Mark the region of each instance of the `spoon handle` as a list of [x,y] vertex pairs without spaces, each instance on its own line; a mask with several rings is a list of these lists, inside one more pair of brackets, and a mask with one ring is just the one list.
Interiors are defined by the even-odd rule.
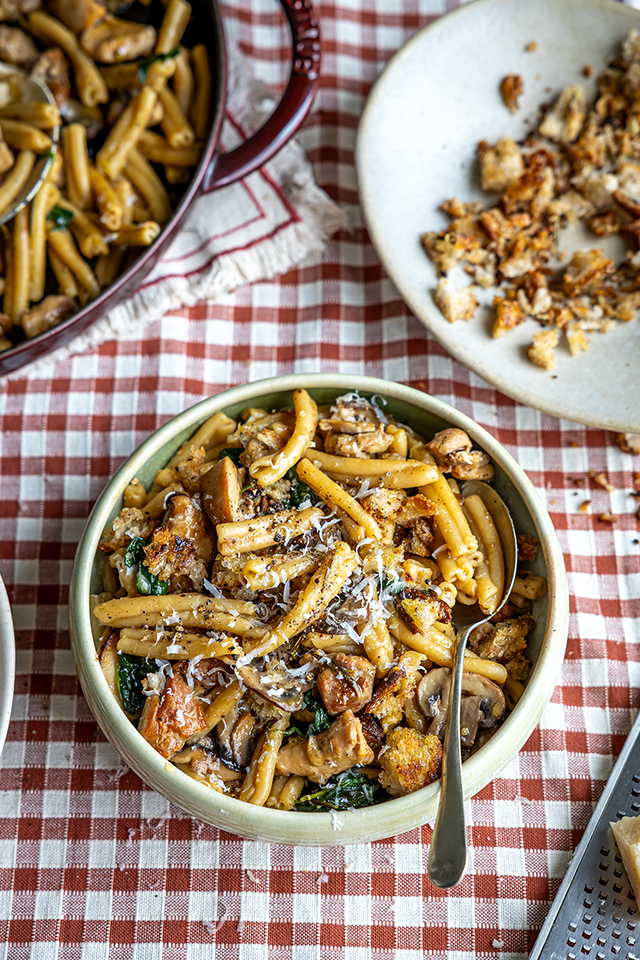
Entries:
[[466,829],[465,825],[460,734],[460,707],[465,648],[472,626],[460,634],[455,642],[442,764],[441,795],[428,858],[428,874],[432,883],[439,888],[448,888],[457,884],[465,870],[467,858]]

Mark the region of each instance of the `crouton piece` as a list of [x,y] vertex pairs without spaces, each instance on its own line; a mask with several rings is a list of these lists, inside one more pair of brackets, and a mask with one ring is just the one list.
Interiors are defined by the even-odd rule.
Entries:
[[539,128],[540,133],[545,137],[563,144],[572,143],[578,136],[584,123],[586,112],[586,100],[584,88],[579,85],[570,85],[564,89],[553,107],[546,115]]
[[442,758],[442,746],[438,737],[433,735],[424,735],[411,728],[401,727],[392,730],[386,735],[386,748],[380,752],[379,761],[383,771],[380,775],[379,782],[393,796],[403,796],[418,790],[439,778]]
[[445,277],[439,280],[434,293],[434,301],[447,320],[453,323],[459,320],[468,320],[473,318],[475,310],[478,304],[477,298],[469,287],[464,287],[458,291],[449,279]]
[[534,625],[534,621],[528,613],[521,617],[505,620],[492,626],[491,631],[483,630],[478,636],[474,630],[469,641],[470,648],[481,658],[501,662],[507,662],[526,649],[526,637]]
[[497,338],[514,329],[525,320],[525,315],[521,307],[517,301],[507,299],[500,297],[494,297],[494,306],[496,315],[492,330],[492,337]]
[[591,250],[580,250],[575,252],[564,272],[562,280],[563,289],[567,296],[575,296],[596,289],[615,269],[615,264],[610,258],[605,257],[601,248]]
[[484,141],[479,145],[480,169],[482,190],[502,192],[518,180],[524,171],[524,165],[520,148],[513,139],[506,137],[497,141],[493,147]]
[[570,352],[573,357],[580,352],[589,350],[589,341],[579,321],[573,321],[566,326],[565,331]]
[[103,537],[98,548],[109,553],[113,552],[123,547],[128,546],[131,540],[137,537],[147,539],[153,531],[154,525],[154,520],[148,517],[141,509],[134,507],[126,507],[121,510],[119,515],[114,520],[111,528]]
[[150,543],[144,549],[147,565],[150,572],[161,579],[167,581],[174,577],[189,577],[194,587],[200,590],[207,573],[207,567],[213,555],[213,541],[204,521],[204,514],[190,497],[185,494],[176,494],[169,499],[163,523],[154,530]]
[[527,355],[531,362],[544,368],[550,371],[555,369],[555,363],[554,348],[558,345],[560,333],[558,329],[546,329],[533,334],[533,343],[527,350]]
[[512,113],[516,113],[519,108],[518,99],[524,92],[524,84],[521,76],[517,74],[513,74],[505,77],[502,82],[500,88],[503,100],[508,110]]

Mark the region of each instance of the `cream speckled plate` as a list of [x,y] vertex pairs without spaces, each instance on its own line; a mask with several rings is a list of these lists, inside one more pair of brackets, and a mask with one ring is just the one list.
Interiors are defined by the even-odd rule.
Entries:
[[3,582],[0,577],[0,754],[4,744],[9,723],[13,700],[14,690],[15,664],[15,643],[13,626],[8,596]]
[[[526,360],[525,350],[539,326],[532,320],[497,341],[490,338],[489,310],[479,310],[474,321],[449,324],[431,300],[437,273],[419,244],[422,232],[443,229],[449,219],[437,209],[445,198],[476,199],[483,197],[473,171],[477,142],[509,135],[519,140],[535,121],[538,106],[570,83],[583,83],[589,94],[595,93],[595,81],[632,26],[640,30],[640,13],[610,0],[476,0],[425,27],[396,54],[374,86],[359,127],[357,165],[361,200],[370,234],[387,272],[414,313],[453,356],[510,397],[551,414],[590,425],[621,431],[640,432],[640,319],[604,335],[594,334],[590,351],[572,359],[564,345],[556,349],[557,367],[553,375]],[[500,81],[511,72],[523,76],[525,91],[518,114],[508,114],[499,92]],[[611,241],[575,232],[565,250],[579,246],[602,247],[611,254]],[[594,77],[587,82],[582,71],[589,63]],[[535,52],[524,52],[531,40],[538,42]]]

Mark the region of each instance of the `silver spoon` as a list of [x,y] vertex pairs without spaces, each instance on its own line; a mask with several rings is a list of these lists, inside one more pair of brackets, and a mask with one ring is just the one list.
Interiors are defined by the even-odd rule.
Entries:
[[517,541],[514,525],[507,507],[494,489],[483,482],[474,480],[466,482],[462,489],[463,497],[477,494],[483,501],[495,524],[503,551],[505,571],[504,591],[496,610],[486,615],[477,604],[466,606],[459,605],[455,615],[456,639],[454,647],[446,729],[443,750],[440,801],[428,858],[428,874],[432,883],[439,888],[449,888],[458,883],[465,870],[467,859],[466,828],[465,824],[460,733],[460,708],[465,649],[472,630],[488,620],[503,607],[511,591],[516,572],[517,554]]

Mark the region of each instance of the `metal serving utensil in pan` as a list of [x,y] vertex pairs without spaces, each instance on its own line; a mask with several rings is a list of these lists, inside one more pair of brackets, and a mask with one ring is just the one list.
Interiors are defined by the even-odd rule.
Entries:
[[493,520],[501,543],[504,561],[504,586],[502,596],[496,610],[489,614],[482,611],[478,604],[467,606],[457,604],[454,620],[456,631],[445,736],[443,748],[442,777],[440,801],[428,858],[428,873],[431,881],[436,887],[449,888],[458,883],[465,870],[467,859],[466,828],[465,824],[460,734],[460,710],[465,649],[472,630],[488,620],[500,610],[510,594],[516,573],[517,553],[517,540],[512,518],[504,502],[492,487],[481,481],[472,480],[462,486],[463,498],[476,494],[481,498]]
[[[52,142],[51,150],[37,157],[31,173],[19,192],[8,205],[0,210],[0,225],[9,221],[36,195],[51,167],[59,139],[59,127],[55,126],[50,130],[46,131]],[[22,103],[47,103],[55,106],[56,102],[49,88],[42,82],[14,66],[0,61],[0,99],[3,99],[3,87],[8,86],[10,82]]]

